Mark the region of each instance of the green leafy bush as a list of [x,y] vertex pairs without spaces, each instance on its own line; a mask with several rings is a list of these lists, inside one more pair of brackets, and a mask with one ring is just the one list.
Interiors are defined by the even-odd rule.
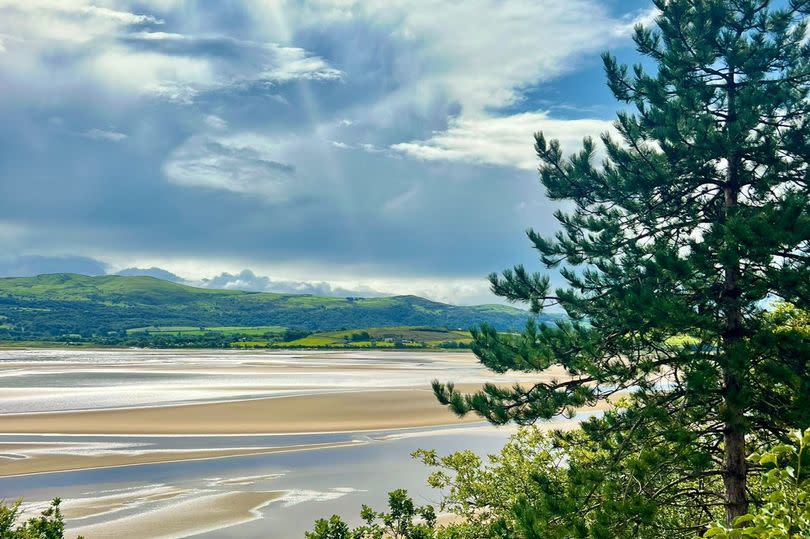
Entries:
[[23,523],[19,523],[21,501],[9,505],[0,502],[0,539],[64,539],[64,523],[60,508],[61,499],[57,498],[38,516],[31,518]]
[[417,507],[404,489],[399,489],[389,493],[389,512],[376,512],[368,506],[364,505],[361,510],[361,514],[364,524],[352,530],[339,516],[334,515],[329,519],[321,519],[316,522],[314,531],[305,534],[306,539],[429,539],[436,538],[436,516],[432,506]]
[[711,528],[704,534],[703,538],[724,539],[801,539],[810,537],[810,471],[808,467],[808,456],[810,456],[810,428],[803,433],[797,432],[793,434],[794,444],[779,445],[764,453],[752,455],[753,464],[765,467],[759,482],[765,497],[749,513],[737,518],[734,523],[734,528],[718,525]]

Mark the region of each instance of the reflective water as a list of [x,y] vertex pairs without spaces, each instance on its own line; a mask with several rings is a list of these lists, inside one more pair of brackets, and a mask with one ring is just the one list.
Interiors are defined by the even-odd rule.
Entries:
[[310,352],[275,352],[131,350],[0,350],[0,413],[17,413],[160,405],[341,392],[396,387],[427,387],[434,378],[452,379],[458,383],[482,383],[492,378],[492,374],[478,364],[458,359],[464,356],[453,354],[378,352],[352,352],[329,354]]
[[[259,537],[289,539],[302,537],[317,518],[339,513],[357,523],[361,503],[382,508],[391,489],[407,488],[419,504],[436,502],[440,496],[424,484],[429,470],[408,456],[417,448],[436,448],[442,453],[469,448],[483,455],[498,450],[512,431],[481,425],[454,428],[385,430],[373,432],[255,436],[116,436],[0,435],[0,443],[38,445],[29,452],[87,455],[165,451],[284,447],[355,442],[350,447],[335,447],[257,455],[0,478],[0,499],[25,498],[27,502],[43,502],[56,496],[69,500],[104,500],[117,495],[129,501],[107,508],[106,512],[68,521],[69,529],[154,512],[188,500],[196,501],[220,492],[279,491],[281,496],[238,525],[203,533],[198,537]],[[484,383],[494,376],[465,355],[403,352],[351,352],[328,354],[309,352],[264,352],[105,350],[1,350],[0,355],[0,414],[132,407],[319,394],[396,387],[426,387],[435,377],[462,383]],[[9,448],[0,455],[0,468],[18,456]],[[120,534],[127,529],[126,521],[121,519]]]
[[[442,452],[469,449],[485,454],[501,447],[511,431],[487,427],[479,429],[412,430],[402,438],[403,431],[367,433],[362,435],[340,434],[240,437],[182,437],[115,438],[115,443],[146,444],[169,448],[287,445],[341,441],[355,439],[365,443],[356,446],[264,455],[44,474],[0,479],[0,498],[11,499],[21,496],[30,501],[48,499],[57,495],[66,499],[99,496],[128,489],[139,489],[169,486],[184,489],[197,496],[212,492],[239,490],[284,491],[283,497],[262,509],[258,520],[198,535],[205,538],[225,537],[240,538],[261,537],[287,539],[302,537],[316,519],[338,513],[357,523],[361,504],[383,507],[389,490],[405,487],[418,503],[436,503],[440,496],[424,484],[429,470],[409,456],[416,448],[435,448]],[[157,502],[119,511],[112,515],[69,522],[69,527],[90,524],[154,509],[161,504]],[[110,437],[71,437],[71,443],[111,443]],[[2,437],[2,441],[26,441],[29,437]],[[246,484],[233,484],[238,478],[257,478]],[[59,437],[44,437],[39,441],[66,441]]]

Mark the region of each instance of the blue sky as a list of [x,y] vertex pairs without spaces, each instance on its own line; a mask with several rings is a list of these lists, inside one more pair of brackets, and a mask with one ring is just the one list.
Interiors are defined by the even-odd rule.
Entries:
[[519,262],[538,267],[523,233],[527,226],[553,234],[555,205],[545,199],[536,177],[531,134],[541,129],[574,151],[582,137],[608,130],[617,106],[605,86],[599,53],[609,49],[625,61],[636,61],[629,35],[634,22],[651,20],[650,2],[617,0],[313,0],[237,0],[226,2],[182,0],[0,0],[0,271],[4,275],[59,271],[114,272],[130,267],[160,267],[201,285],[336,294],[412,293],[455,303],[491,302],[485,275]]

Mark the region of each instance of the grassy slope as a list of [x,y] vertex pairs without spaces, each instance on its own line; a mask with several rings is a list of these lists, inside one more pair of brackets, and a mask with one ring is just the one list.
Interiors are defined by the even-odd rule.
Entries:
[[[9,295],[22,300],[39,301],[43,300],[77,302],[75,301],[99,302],[114,305],[146,304],[151,305],[171,305],[194,301],[198,302],[237,297],[247,293],[229,290],[217,290],[197,288],[145,276],[124,277],[112,275],[95,277],[73,274],[52,274],[26,278],[0,278],[0,296]],[[267,294],[276,298],[280,296],[273,294]]]
[[117,331],[149,326],[198,327],[240,326],[244,327],[275,326],[322,331],[367,327],[412,326],[467,328],[486,322],[504,330],[523,327],[527,316],[524,311],[504,306],[461,307],[448,305],[413,296],[360,299],[328,298],[304,295],[291,295],[196,288],[148,277],[101,276],[93,277],[71,274],[56,274],[27,278],[0,278],[0,319],[4,325],[24,334],[57,335],[82,332]]

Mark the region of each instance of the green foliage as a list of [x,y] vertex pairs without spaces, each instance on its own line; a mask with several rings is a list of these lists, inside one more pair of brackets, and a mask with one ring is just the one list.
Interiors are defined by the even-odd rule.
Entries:
[[219,333],[231,336],[260,336],[267,337],[285,334],[286,328],[279,326],[268,326],[248,327],[226,326],[213,327],[169,326],[158,327],[156,326],[147,327],[129,329],[125,332],[129,335],[139,333],[152,335],[179,334],[186,336],[192,335],[195,336],[203,335],[207,333]]
[[316,522],[314,531],[305,533],[305,539],[348,539],[352,537],[352,531],[346,523],[337,515],[334,515],[328,519],[321,519]]
[[61,499],[56,498],[49,507],[42,512],[40,516],[33,517],[23,523],[18,523],[20,505],[19,501],[9,506],[0,502],[0,539],[64,539],[64,523],[60,508]]
[[436,516],[432,506],[416,507],[405,490],[399,489],[389,493],[389,512],[376,512],[368,506],[362,506],[361,515],[364,524],[356,528],[352,529],[335,514],[329,520],[323,519],[317,521],[314,530],[305,534],[306,539],[431,539],[437,538]]
[[765,468],[760,477],[760,487],[764,495],[762,499],[751,512],[736,519],[732,528],[719,524],[709,529],[702,537],[718,539],[797,539],[810,537],[810,471],[807,466],[810,461],[810,428],[803,433],[799,432],[794,433],[794,443],[776,446],[760,455],[752,455],[754,464]]
[[[445,539],[658,539],[690,539],[705,529],[701,521],[715,522],[724,516],[724,508],[716,499],[707,499],[700,492],[722,487],[722,478],[700,454],[679,439],[662,436],[646,424],[646,410],[628,398],[620,407],[583,423],[583,428],[569,431],[544,431],[534,426],[521,428],[498,453],[483,458],[469,450],[440,456],[435,450],[417,450],[413,455],[429,467],[428,485],[442,492],[439,510],[454,515],[454,521],[436,529],[436,536]],[[335,528],[340,520],[319,522],[322,533]],[[633,417],[634,427],[629,429],[622,426],[627,416]],[[681,418],[671,418],[670,426],[676,425]]]
[[[582,150],[566,159],[559,143],[538,133],[535,138],[541,181],[550,199],[566,201],[566,209],[555,213],[561,229],[551,238],[529,230],[528,237],[546,269],[558,269],[568,286],[552,291],[548,275],[517,266],[491,278],[493,292],[511,301],[522,302],[538,313],[551,304],[562,307],[570,318],[545,326],[530,322],[520,335],[505,334],[485,325],[473,333],[473,349],[483,364],[496,372],[562,369],[566,375],[558,380],[510,388],[488,385],[474,395],[463,395],[451,384],[434,383],[436,397],[458,414],[476,413],[493,422],[529,424],[628,390],[638,394],[631,410],[612,419],[619,432],[637,432],[640,424],[647,437],[678,452],[688,450],[688,461],[708,463],[703,473],[721,474],[723,478],[683,492],[670,504],[701,502],[708,508],[723,499],[729,522],[748,510],[746,447],[760,447],[783,440],[792,429],[810,427],[808,333],[789,327],[805,324],[810,302],[810,115],[810,45],[805,38],[810,1],[726,0],[654,0],[661,13],[654,28],[636,27],[634,39],[638,50],[655,69],[623,66],[607,53],[603,59],[611,92],[628,107],[619,113],[615,127],[620,139],[603,134],[600,149],[592,138],[584,139]],[[764,306],[775,297],[793,305],[770,314]],[[712,520],[713,510],[694,515],[696,528]],[[690,473],[670,462],[672,473]],[[645,524],[641,511],[635,521]]]
[[471,539],[501,537],[521,539],[622,538],[692,538],[695,533],[694,523],[702,518],[715,519],[722,515],[722,508],[715,503],[706,504],[702,497],[682,498],[681,492],[695,493],[709,486],[722,484],[721,478],[703,462],[695,460],[695,454],[682,444],[649,436],[646,428],[639,426],[638,433],[616,429],[616,418],[625,413],[632,413],[633,403],[628,403],[628,409],[609,412],[606,417],[588,420],[584,429],[567,432],[544,432],[534,427],[523,427],[497,455],[490,455],[485,462],[470,451],[463,451],[440,457],[433,451],[418,451],[414,454],[435,471],[428,478],[429,485],[442,491],[444,497],[440,509],[458,515],[464,524],[454,525],[456,536]]
[[[702,491],[722,488],[722,478],[711,462],[701,460],[701,453],[674,437],[667,439],[644,425],[643,416],[650,412],[627,398],[620,408],[610,410],[602,417],[588,419],[581,429],[569,431],[544,431],[534,426],[521,428],[498,453],[483,458],[468,450],[440,456],[435,450],[418,450],[412,455],[431,468],[427,484],[441,492],[440,510],[455,515],[454,522],[429,529],[439,539],[691,539],[699,535],[724,539],[796,539],[809,536],[810,516],[810,429],[801,437],[793,434],[792,443],[778,445],[749,457],[762,479],[750,484],[755,509],[737,521],[738,530],[702,522],[718,522],[726,516],[722,502],[702,495]],[[350,529],[338,516],[319,521],[310,539],[379,537],[380,527]],[[391,518],[363,508],[363,515],[382,522]],[[622,430],[620,426],[628,415],[634,418],[634,428]],[[391,513],[413,515],[415,508],[407,505]],[[674,426],[681,419],[672,417],[668,426]],[[392,503],[392,508],[403,506],[402,501]]]
[[351,340],[352,342],[365,341],[370,341],[372,336],[366,331],[362,331],[360,332],[352,333],[347,340]]
[[428,477],[428,485],[441,491],[443,496],[440,509],[457,515],[464,523],[465,528],[479,530],[483,538],[494,524],[514,530],[517,524],[511,509],[524,497],[535,499],[539,493],[538,483],[534,479],[537,473],[544,471],[549,482],[561,482],[565,472],[562,459],[564,452],[555,446],[547,435],[535,428],[524,428],[507,443],[498,455],[489,455],[487,462],[471,451],[462,451],[439,457],[435,450],[418,450],[412,455],[434,470]]
[[[447,305],[412,296],[377,298],[338,298],[202,289],[177,284],[149,277],[131,277],[115,276],[91,277],[69,274],[57,274],[26,278],[0,278],[0,314],[3,318],[0,340],[45,340],[91,341],[101,344],[148,346],[150,341],[169,346],[191,343],[199,345],[226,346],[235,339],[227,337],[241,328],[240,334],[250,337],[265,336],[253,333],[265,327],[275,336],[282,327],[305,332],[338,330],[348,327],[358,328],[395,326],[467,328],[483,320],[504,330],[518,327],[525,323],[527,312],[509,307],[471,307]],[[129,331],[147,329],[152,326],[161,330],[147,332]]]

